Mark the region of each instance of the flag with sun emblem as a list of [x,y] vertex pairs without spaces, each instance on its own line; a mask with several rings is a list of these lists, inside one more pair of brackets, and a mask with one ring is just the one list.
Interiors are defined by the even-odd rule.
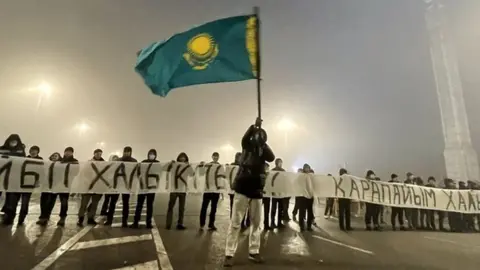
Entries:
[[165,97],[172,89],[192,85],[223,82],[229,82],[247,80],[256,78],[257,64],[257,16],[239,16],[216,20],[175,35],[163,42],[156,42],[138,52],[135,70],[142,76],[146,84],[154,94]]

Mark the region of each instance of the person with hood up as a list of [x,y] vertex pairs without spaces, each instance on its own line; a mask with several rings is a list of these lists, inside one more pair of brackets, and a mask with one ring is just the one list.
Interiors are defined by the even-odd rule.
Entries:
[[[392,209],[391,214],[391,224],[393,231],[396,231],[396,221],[398,218],[398,222],[400,226],[400,230],[405,231],[406,229],[404,225],[404,219],[403,217],[404,209],[400,207],[394,206],[392,206],[391,209]],[[392,173],[390,183],[399,183],[398,176],[399,175],[393,174]]]
[[[0,156],[5,156],[26,157],[24,144],[23,144],[19,135],[17,134],[10,134],[7,138],[2,146],[0,146]],[[3,225],[12,225],[15,217],[16,207],[18,203],[18,199],[21,195],[14,193],[6,192],[4,205],[1,212],[5,213],[3,220]],[[0,194],[1,197],[1,191]]]
[[[55,204],[56,197],[53,193],[49,192],[42,192],[40,198],[40,215],[38,220],[36,223],[37,225],[46,226],[50,218],[53,208]],[[49,160],[52,162],[58,162],[62,159],[60,153],[56,152],[51,155],[50,154]]]
[[[129,226],[132,228],[139,228],[139,223],[141,218],[141,214],[144,203],[146,199],[146,226],[149,229],[153,228],[152,224],[153,208],[154,201],[155,197],[155,193],[147,193],[143,194],[138,194],[137,202],[136,207],[134,218],[134,222]],[[142,163],[158,163],[157,156],[157,151],[154,149],[150,149],[147,155],[147,159],[143,160]]]
[[[184,230],[187,228],[183,224],[185,207],[186,199],[186,190],[183,192],[170,192],[170,194],[167,211],[166,222],[166,229],[170,231],[171,227],[173,218],[173,210],[175,206],[177,199],[179,200],[178,215],[178,219],[176,229],[179,230]],[[189,159],[186,153],[182,152],[177,157],[176,162],[189,163]]]
[[[351,199],[345,198],[338,198],[339,216],[339,226],[341,230],[345,230],[350,231],[352,230],[351,223]],[[342,168],[339,172],[340,177],[347,174],[348,173],[346,169]]]
[[[103,194],[86,193],[81,195],[81,200],[78,212],[78,220],[77,224],[79,227],[83,227],[84,223],[85,212],[87,212],[87,225],[97,225],[97,222],[95,220],[95,216],[98,204]],[[100,149],[96,149],[93,154],[91,161],[97,162],[101,162],[106,161],[102,157],[103,151]]]
[[229,267],[233,266],[233,257],[237,248],[241,222],[248,208],[250,212],[251,222],[249,240],[249,259],[255,263],[263,263],[263,258],[259,255],[260,247],[260,239],[261,207],[266,175],[265,168],[265,163],[274,161],[275,155],[266,142],[267,142],[267,133],[261,128],[262,120],[257,118],[255,124],[250,126],[244,135],[241,142],[242,148],[242,153],[241,164],[233,185],[235,193],[233,208],[233,214],[230,223],[227,235],[224,266]]
[[[122,228],[128,228],[129,205],[130,193],[122,193]],[[119,194],[111,194],[110,198],[110,202],[108,211],[107,220],[103,225],[111,226],[113,222],[113,218],[117,202],[119,198]],[[123,152],[123,154],[119,161],[126,162],[132,162],[137,163],[136,159],[132,157],[132,148],[129,146],[125,146]]]
[[[26,192],[22,193],[16,193],[12,194],[12,208],[14,212],[13,214],[15,215],[16,209],[19,201],[21,200],[21,207],[19,215],[18,224],[18,226],[23,225],[23,224],[28,213],[29,205],[32,193],[30,192]],[[39,157],[40,148],[37,146],[32,146],[29,150],[29,155],[26,157],[28,158],[42,160],[44,159],[40,156]]]
[[[53,195],[55,199],[53,201],[55,202],[58,195],[61,205],[59,217],[60,216],[59,222],[58,220],[57,225],[62,227],[65,226],[65,221],[67,216],[68,208],[68,202],[70,195],[69,193],[58,193]],[[74,151],[73,147],[67,147],[64,151],[64,155],[62,159],[61,158],[60,163],[65,164],[78,164],[78,160],[74,157]]]
[[[203,230],[204,226],[205,226],[208,207],[211,202],[211,207],[210,212],[208,229],[211,231],[216,231],[217,229],[215,226],[215,221],[218,203],[220,197],[220,193],[208,192],[204,192],[202,202],[200,214],[200,230]],[[212,155],[212,161],[208,164],[214,164],[219,165],[220,163],[218,162],[219,158],[219,153],[215,151]]]
[[[379,207],[377,204],[369,203],[370,202],[364,204],[366,205],[365,220],[366,230],[371,231],[372,229],[371,225],[373,221],[374,226],[374,230],[378,231],[382,230],[379,224]],[[366,179],[370,181],[375,181],[376,178],[375,174],[372,170],[368,170],[366,175]]]
[[[112,194],[105,194],[104,197],[104,201],[103,201],[100,213],[101,216],[107,217],[108,215],[108,210],[109,204],[111,200]],[[111,157],[110,155],[109,161],[119,161],[119,157],[116,155],[112,155]]]

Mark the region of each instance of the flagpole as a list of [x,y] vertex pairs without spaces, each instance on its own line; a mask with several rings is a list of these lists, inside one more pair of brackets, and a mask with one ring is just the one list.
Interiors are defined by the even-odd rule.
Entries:
[[260,42],[260,26],[259,7],[257,6],[255,7],[254,8],[254,15],[255,15],[257,19],[256,28],[256,46],[257,72],[257,97],[258,113],[258,117],[261,118],[261,73]]

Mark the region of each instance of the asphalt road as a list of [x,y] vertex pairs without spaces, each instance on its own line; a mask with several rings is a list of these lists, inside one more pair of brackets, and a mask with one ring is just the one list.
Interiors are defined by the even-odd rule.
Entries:
[[[66,228],[57,228],[56,223],[58,219],[55,215],[45,229],[34,224],[39,214],[38,200],[32,200],[26,225],[22,227],[0,227],[0,269],[19,270],[66,269],[70,270],[83,269],[178,269],[182,270],[223,269],[223,262],[226,232],[228,224],[228,196],[220,203],[217,218],[218,232],[199,232],[198,227],[198,217],[202,196],[189,194],[185,219],[186,231],[166,230],[164,226],[168,195],[162,194],[157,196],[155,204],[155,227],[151,231],[145,228],[137,229],[124,229],[117,227],[120,221],[121,209],[119,204],[113,229],[101,226],[78,228],[76,224],[76,200],[71,200]],[[241,238],[233,269],[389,269],[430,269],[479,269],[480,261],[480,234],[466,234],[435,232],[407,232],[386,230],[381,232],[366,232],[360,219],[354,221],[355,231],[346,233],[339,230],[336,220],[327,220],[323,218],[321,206],[317,205],[317,227],[314,232],[300,233],[297,224],[292,221],[287,228],[281,231],[264,232],[261,251],[267,263],[260,265],[254,265],[247,260],[248,237],[246,232]],[[58,204],[53,212],[58,213]]]

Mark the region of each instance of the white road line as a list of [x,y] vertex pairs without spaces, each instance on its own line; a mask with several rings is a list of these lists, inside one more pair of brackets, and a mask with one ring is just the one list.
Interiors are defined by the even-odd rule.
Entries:
[[96,240],[81,242],[79,242],[70,249],[71,250],[78,250],[104,246],[121,244],[140,241],[147,240],[151,240],[153,235],[149,234],[145,234],[147,235],[133,236],[121,237],[117,238],[113,238],[102,240]]
[[466,248],[480,248],[480,246],[476,245],[478,246],[465,245],[454,241],[440,238],[424,236],[424,239],[432,240],[436,241],[443,242]]
[[48,268],[62,255],[67,251],[94,227],[88,226],[83,229],[71,238],[58,248],[46,258],[34,267],[32,270],[44,270]]
[[164,245],[157,227],[155,222],[152,218],[152,223],[153,227],[151,231],[155,245],[157,253],[158,259],[158,261],[160,265],[160,269],[165,270],[173,270],[173,268],[171,264],[167,253]]
[[155,261],[150,261],[145,263],[128,266],[120,268],[114,269],[113,270],[159,270],[158,263],[155,259]]
[[111,223],[113,224],[109,226],[105,226],[102,224],[98,224],[94,227],[95,229],[102,228],[107,228],[111,227],[114,228],[118,228],[122,226],[122,223]]
[[375,254],[371,251],[370,251],[352,246],[339,242],[326,238],[317,235],[313,235],[313,237],[330,243],[340,246],[348,248],[354,250],[371,255],[373,255]]

